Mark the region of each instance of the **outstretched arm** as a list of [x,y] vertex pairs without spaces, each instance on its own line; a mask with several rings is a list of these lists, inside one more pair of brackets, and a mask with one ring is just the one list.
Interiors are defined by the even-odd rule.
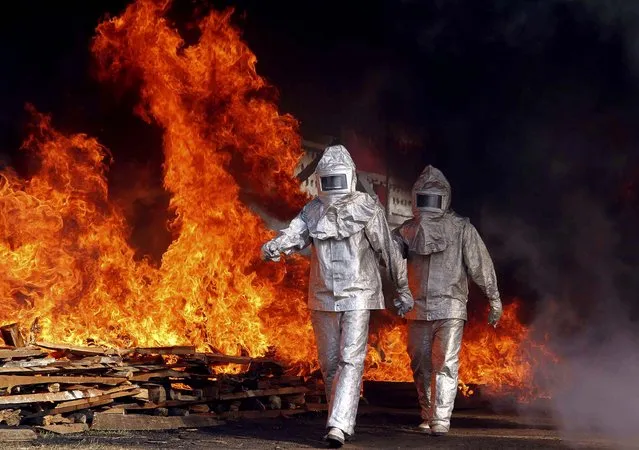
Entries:
[[501,315],[502,309],[502,305],[498,288],[496,275],[492,259],[484,243],[475,227],[471,223],[466,223],[463,233],[463,252],[464,262],[472,280],[480,287],[489,300],[491,308],[489,319],[490,325],[496,325]]
[[288,227],[280,231],[278,236],[264,244],[262,248],[263,259],[269,260],[278,261],[281,253],[288,255],[295,251],[300,251],[309,245],[311,241],[306,223],[302,217],[302,212],[290,222]]

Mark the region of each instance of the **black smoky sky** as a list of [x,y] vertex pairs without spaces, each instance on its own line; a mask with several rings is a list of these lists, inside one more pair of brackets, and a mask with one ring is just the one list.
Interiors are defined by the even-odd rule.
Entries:
[[[639,81],[638,8],[633,1],[577,0],[459,0],[352,2],[308,2],[244,0],[175,1],[174,18],[179,28],[187,18],[208,7],[234,7],[245,40],[258,57],[258,70],[279,89],[281,108],[299,118],[305,137],[354,131],[375,141],[375,156],[393,175],[410,185],[427,163],[442,169],[453,185],[453,207],[476,224],[494,255],[504,296],[522,295],[535,314],[550,298],[572,305],[578,303],[577,319],[592,318],[611,305],[623,305],[623,317],[637,318],[637,300],[639,179],[637,87]],[[13,12],[2,16],[0,66],[0,148],[4,161],[20,169],[25,163],[17,149],[24,135],[24,103],[29,101],[42,111],[53,113],[56,125],[68,131],[82,131],[97,136],[114,154],[115,162],[110,174],[114,196],[123,199],[137,229],[165,222],[166,199],[161,193],[161,140],[157,130],[144,124],[131,113],[136,100],[130,93],[118,96],[92,79],[89,46],[96,25],[107,14],[119,14],[129,2],[112,0],[101,2],[55,2],[17,3]],[[170,239],[166,236],[138,244],[157,256]],[[145,177],[129,176],[143,165]]]
[[551,299],[564,305],[573,326],[613,321],[617,317],[636,319],[639,259],[637,182],[639,175],[638,83],[639,53],[635,44],[639,23],[639,7],[631,1],[560,0],[540,1],[508,0],[474,1],[383,1],[365,7],[322,3],[315,6],[245,2],[237,7],[244,11],[245,37],[260,58],[260,68],[281,90],[283,107],[297,116],[308,133],[338,133],[347,129],[377,139],[377,156],[396,177],[410,184],[427,163],[440,167],[453,183],[453,208],[475,222],[493,252],[505,296],[520,295],[539,314]]

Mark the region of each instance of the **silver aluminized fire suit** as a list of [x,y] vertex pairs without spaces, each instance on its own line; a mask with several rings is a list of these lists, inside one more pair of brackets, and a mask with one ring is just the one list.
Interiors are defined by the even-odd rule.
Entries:
[[489,300],[491,308],[489,323],[495,327],[501,315],[502,307],[494,267],[487,249],[478,232],[468,219],[459,216],[449,209],[451,198],[451,186],[440,170],[428,165],[413,186],[413,217],[394,231],[394,236],[408,262],[409,284],[415,299],[415,308],[406,315],[408,322],[408,350],[418,394],[422,417],[432,430],[444,433],[449,430],[451,416],[457,391],[459,360],[464,324],[467,318],[468,276],[481,288]]
[[356,179],[355,165],[345,147],[339,145],[326,148],[316,168],[319,195],[305,206],[297,217],[275,238],[264,245],[262,251],[265,259],[278,260],[280,253],[289,254],[312,244],[308,302],[318,350],[319,361],[325,383],[329,409],[327,428],[338,428],[346,434],[353,434],[359,399],[368,339],[370,311],[385,308],[378,262],[380,257],[399,293],[397,303],[399,315],[403,315],[413,307],[413,301],[408,285],[405,262],[395,244],[383,210],[377,201],[367,194],[355,191]]

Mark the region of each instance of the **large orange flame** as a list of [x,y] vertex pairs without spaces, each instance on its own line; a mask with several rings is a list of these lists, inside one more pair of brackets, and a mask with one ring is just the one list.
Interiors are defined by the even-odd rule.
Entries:
[[[34,112],[34,127],[25,144],[40,166],[25,180],[8,170],[0,174],[0,318],[3,323],[18,321],[41,339],[76,344],[91,342],[115,346],[196,344],[199,350],[263,356],[270,352],[302,374],[317,369],[314,343],[305,303],[309,261],[300,256],[275,265],[260,262],[259,246],[272,236],[261,218],[246,204],[251,202],[288,218],[307,201],[292,173],[302,153],[296,119],[279,113],[268,92],[269,86],[255,71],[256,59],[230,22],[231,12],[211,12],[197,24],[201,34],[197,42],[187,45],[165,17],[170,1],[136,0],[122,15],[99,24],[92,49],[98,63],[100,79],[139,87],[140,103],[137,114],[163,132],[164,186],[171,196],[173,241],[158,264],[135,258],[123,213],[109,199],[106,176],[109,154],[96,140],[82,134],[65,135],[53,130],[49,117]],[[500,329],[467,329],[461,376],[463,382],[521,386],[530,381],[530,365],[520,351],[528,333],[508,309]],[[369,379],[410,380],[404,328],[393,321],[372,337],[367,373]]]
[[[513,392],[523,401],[548,394],[533,383],[536,373],[543,371],[543,364],[549,361],[556,361],[556,357],[544,344],[534,340],[532,329],[520,323],[518,313],[521,303],[518,299],[504,307],[504,313],[496,330],[480,319],[470,320],[465,327],[460,360],[459,378],[464,394],[469,392],[468,384],[485,385],[502,392]],[[395,323],[381,329],[371,337],[371,350],[368,355],[368,379],[383,381],[412,381],[409,358],[406,352],[407,329]]]
[[[27,180],[21,180],[14,172],[6,171],[1,174],[0,201],[1,214],[0,265],[2,269],[0,311],[3,322],[18,321],[23,324],[33,324],[37,318],[43,337],[73,342],[95,339],[129,344],[135,339],[148,343],[153,342],[163,330],[148,329],[143,322],[158,319],[156,308],[147,302],[149,285],[157,278],[145,262],[134,262],[132,250],[127,243],[127,228],[122,216],[109,201],[105,177],[107,152],[95,139],[82,135],[64,136],[51,128],[49,118],[38,114],[29,106],[35,116],[34,128],[24,147],[31,150],[39,164],[37,172]],[[178,335],[173,332],[166,335],[166,340],[178,340]],[[131,321],[130,317],[138,315],[142,320]]]

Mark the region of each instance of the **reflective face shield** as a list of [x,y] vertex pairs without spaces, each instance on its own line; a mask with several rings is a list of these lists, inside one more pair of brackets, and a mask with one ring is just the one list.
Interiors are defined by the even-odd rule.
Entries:
[[429,191],[431,192],[416,192],[414,202],[415,200],[415,208],[420,211],[435,212],[441,212],[443,209],[443,195],[440,193]]
[[442,202],[443,198],[441,195],[433,194],[416,194],[416,202],[417,208],[431,208],[442,209]]
[[336,197],[353,192],[353,171],[347,168],[341,168],[342,167],[329,171],[331,172],[318,173],[316,175],[318,190],[319,197]]
[[334,175],[330,175],[320,176],[320,189],[323,191],[328,191],[343,190],[348,188],[347,179],[346,174],[338,174]]

